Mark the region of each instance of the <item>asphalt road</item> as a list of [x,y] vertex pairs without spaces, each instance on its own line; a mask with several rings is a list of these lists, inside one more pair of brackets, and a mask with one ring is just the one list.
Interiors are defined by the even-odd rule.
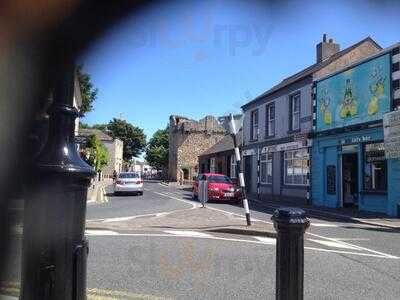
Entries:
[[[108,230],[87,230],[90,248],[87,277],[88,299],[274,299],[275,287],[275,240],[271,238],[243,235],[189,231],[172,231],[162,228],[156,231],[138,233],[133,227],[131,231],[120,232]],[[306,299],[400,299],[400,233],[386,228],[312,217],[310,227],[305,236],[304,292]],[[146,217],[146,215],[187,209],[199,204],[190,198],[190,192],[154,183],[146,183],[144,196],[129,196],[113,197],[112,190],[108,189],[108,203],[88,205],[87,220],[118,220],[133,216]],[[9,271],[6,277],[1,279],[11,283],[20,281],[20,235],[14,234],[13,250],[7,267]],[[270,223],[272,209],[250,203],[252,217]],[[216,209],[243,215],[243,209],[239,206],[231,205],[227,203],[208,203],[207,205]]]
[[[88,287],[93,290],[120,299],[153,299],[162,298],[185,299],[273,299],[275,290],[275,240],[257,237],[222,234],[204,234],[193,232],[188,234],[176,233],[172,234],[160,228],[160,232],[136,234],[134,230],[122,233],[103,231],[95,231],[87,232],[91,248],[88,264]],[[400,299],[400,246],[398,242],[400,233],[384,228],[353,223],[311,218],[311,226],[305,237],[305,279],[304,283],[305,299]],[[144,196],[108,197],[109,203],[88,206],[88,219],[99,219],[116,218],[164,212],[188,208],[198,203],[191,200],[189,192],[155,183],[146,183]],[[261,207],[252,206],[252,217],[269,222],[272,210]],[[242,207],[220,203],[208,203],[209,206],[234,213],[243,214]]]

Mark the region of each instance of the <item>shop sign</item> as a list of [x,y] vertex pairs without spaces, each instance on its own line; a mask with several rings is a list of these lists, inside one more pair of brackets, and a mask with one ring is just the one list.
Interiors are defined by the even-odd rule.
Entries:
[[242,151],[243,155],[244,156],[248,156],[255,155],[255,150],[253,149],[247,149]]
[[301,148],[308,147],[306,146],[311,146],[311,140],[303,140],[301,141],[291,142],[287,143],[269,146],[263,147],[261,153],[274,152],[286,151],[291,150],[295,150]]
[[365,135],[361,136],[359,136],[348,138],[341,139],[339,140],[339,144],[343,145],[346,144],[351,144],[367,142],[372,140],[371,136]]
[[383,116],[384,138],[384,142],[385,154],[386,158],[400,158],[400,111],[395,111],[386,114]]

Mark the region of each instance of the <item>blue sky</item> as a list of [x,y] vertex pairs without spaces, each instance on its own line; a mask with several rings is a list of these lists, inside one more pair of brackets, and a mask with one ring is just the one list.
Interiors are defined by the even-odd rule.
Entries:
[[400,1],[350,1],[329,1],[238,1],[234,0],[218,1],[183,1],[164,1],[147,9],[116,26],[94,45],[81,60],[85,71],[91,74],[93,83],[100,90],[93,110],[82,121],[90,124],[105,123],[115,117],[120,117],[143,129],[148,138],[158,129],[166,127],[170,114],[176,114],[198,119],[210,114],[218,116],[233,112],[240,112],[240,106],[249,101],[283,79],[315,62],[315,46],[325,33],[339,43],[342,49],[368,36],[374,38],[383,48],[400,41],[399,21]]

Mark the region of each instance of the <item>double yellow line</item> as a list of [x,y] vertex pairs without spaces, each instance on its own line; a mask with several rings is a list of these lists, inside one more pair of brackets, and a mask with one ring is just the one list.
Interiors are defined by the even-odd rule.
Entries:
[[[117,291],[113,290],[92,288],[87,288],[87,300],[117,300],[121,299],[128,300],[169,300],[174,298],[166,297],[161,297],[152,295],[137,293],[132,293],[124,291]],[[2,295],[10,296],[15,297],[19,297],[20,291],[20,282],[14,282],[8,281],[6,282],[0,282],[0,300],[2,299]]]

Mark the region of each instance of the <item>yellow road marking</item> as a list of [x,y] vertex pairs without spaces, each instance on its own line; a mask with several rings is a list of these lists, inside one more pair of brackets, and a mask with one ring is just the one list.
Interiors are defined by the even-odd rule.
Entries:
[[[145,294],[137,293],[133,293],[125,291],[118,291],[114,290],[91,288],[87,288],[87,300],[117,300],[121,299],[130,300],[169,300],[174,298],[167,297],[163,297]],[[5,281],[0,283],[0,295],[6,295],[11,296],[18,297],[20,293],[20,283],[18,282]]]

